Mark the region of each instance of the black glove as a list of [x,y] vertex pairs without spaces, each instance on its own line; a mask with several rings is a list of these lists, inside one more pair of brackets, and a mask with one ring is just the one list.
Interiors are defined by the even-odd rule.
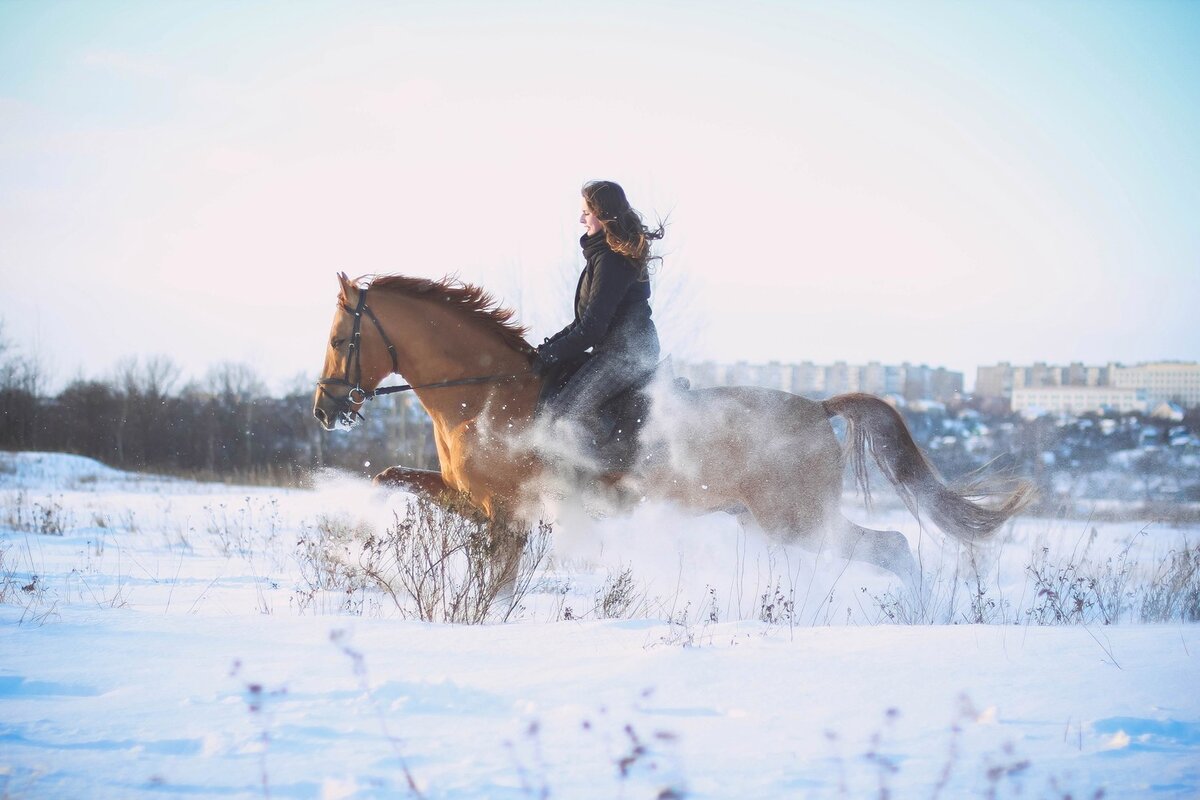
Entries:
[[531,369],[536,376],[543,377],[551,371],[557,360],[549,351],[550,340],[546,339],[543,344],[537,347],[534,359],[531,365]]

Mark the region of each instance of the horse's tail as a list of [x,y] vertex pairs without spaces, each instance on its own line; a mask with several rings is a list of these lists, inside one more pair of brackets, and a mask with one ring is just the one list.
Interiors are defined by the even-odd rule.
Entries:
[[[847,445],[856,481],[868,504],[870,500],[865,454],[868,450],[910,511],[919,519],[922,511],[926,512],[939,529],[959,539],[971,541],[989,536],[1007,520],[1033,500],[1033,484],[1020,480],[1013,489],[997,491],[978,481],[961,488],[948,487],[914,441],[903,419],[897,411],[881,399],[865,393],[849,393],[824,400],[822,404],[829,416],[840,415],[847,421]],[[1003,499],[999,505],[983,506],[976,500],[1000,495]]]

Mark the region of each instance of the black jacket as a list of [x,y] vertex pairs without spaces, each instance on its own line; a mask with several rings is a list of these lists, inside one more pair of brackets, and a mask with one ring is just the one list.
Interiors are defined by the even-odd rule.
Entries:
[[652,346],[657,350],[657,334],[651,318],[649,281],[639,279],[641,270],[626,258],[610,249],[602,231],[592,236],[583,235],[580,240],[587,263],[580,277],[575,294],[575,320],[539,348],[539,356],[548,363],[576,357],[591,347],[595,350],[639,350]]

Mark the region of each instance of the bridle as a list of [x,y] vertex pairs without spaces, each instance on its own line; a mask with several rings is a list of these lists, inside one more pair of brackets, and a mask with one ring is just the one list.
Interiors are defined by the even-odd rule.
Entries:
[[[366,303],[367,289],[361,288],[356,308],[340,303],[341,310],[353,315],[353,326],[348,345],[345,373],[343,378],[324,377],[317,381],[318,389],[338,402],[337,416],[349,423],[364,418],[362,414],[352,409],[352,405],[359,405],[380,396],[419,389],[459,386],[517,379],[518,374],[499,374],[456,379],[419,385],[405,384],[368,390],[362,389],[361,345],[362,323],[364,314],[373,323],[390,355],[393,373],[399,373],[396,349],[376,315]],[[340,399],[326,391],[327,386],[348,386],[348,393]],[[354,380],[350,381],[353,370]]]

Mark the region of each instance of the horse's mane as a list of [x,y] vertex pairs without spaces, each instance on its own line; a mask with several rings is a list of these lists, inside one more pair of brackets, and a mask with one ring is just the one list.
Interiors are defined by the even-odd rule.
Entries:
[[[442,300],[454,308],[463,310],[492,330],[509,346],[521,352],[527,352],[530,348],[524,337],[528,329],[513,322],[514,310],[502,306],[487,292],[481,288],[449,276],[438,280],[433,280],[396,275],[365,276],[366,288],[394,291],[412,296],[423,295]],[[360,285],[365,278],[359,278]]]

